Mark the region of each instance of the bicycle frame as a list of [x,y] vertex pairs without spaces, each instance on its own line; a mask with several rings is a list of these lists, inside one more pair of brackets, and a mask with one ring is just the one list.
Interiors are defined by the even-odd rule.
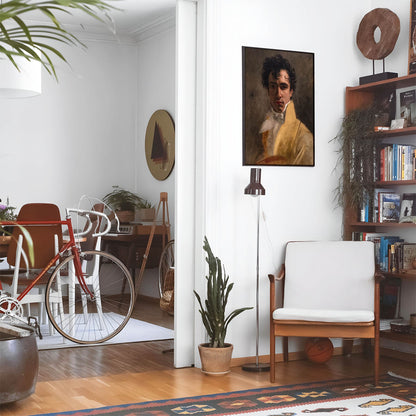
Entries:
[[69,237],[69,241],[63,245],[59,251],[42,270],[26,288],[18,295],[17,300],[19,301],[25,297],[26,295],[37,283],[53,266],[62,256],[66,252],[70,250],[74,257],[74,263],[75,273],[82,290],[93,299],[94,297],[86,284],[82,270],[81,262],[79,254],[80,250],[75,239],[72,224],[72,220],[68,214],[66,220],[56,221],[4,221],[0,222],[0,226],[24,226],[59,225],[67,226]]

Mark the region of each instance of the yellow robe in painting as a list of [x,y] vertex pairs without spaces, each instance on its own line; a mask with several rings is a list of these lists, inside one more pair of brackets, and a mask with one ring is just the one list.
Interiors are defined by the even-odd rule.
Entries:
[[313,166],[314,161],[313,150],[313,135],[309,130],[301,121],[296,118],[296,113],[294,105],[291,100],[287,106],[284,117],[284,123],[277,120],[273,120],[273,116],[269,113],[260,130],[264,151],[262,157],[256,162],[259,164],[294,165]]

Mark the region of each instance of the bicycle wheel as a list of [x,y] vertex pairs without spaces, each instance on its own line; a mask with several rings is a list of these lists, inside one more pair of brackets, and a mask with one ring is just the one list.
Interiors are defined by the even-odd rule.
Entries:
[[87,251],[79,253],[86,284],[93,297],[89,294],[80,285],[74,271],[73,255],[66,258],[57,266],[48,282],[46,289],[46,306],[49,319],[56,330],[64,337],[74,342],[82,344],[90,344],[103,342],[113,337],[122,330],[127,323],[132,313],[135,298],[133,281],[125,265],[118,259],[112,255],[101,251]]
[[174,267],[174,240],[170,240],[166,245],[162,252],[161,257],[159,263],[159,293],[161,298],[163,296],[163,292],[165,285],[165,279],[169,270]]

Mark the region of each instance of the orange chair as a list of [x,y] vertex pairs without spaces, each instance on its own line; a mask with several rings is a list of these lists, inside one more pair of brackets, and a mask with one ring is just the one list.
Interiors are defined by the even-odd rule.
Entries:
[[[1,270],[0,279],[4,291],[9,292],[12,297],[17,297],[19,292],[19,287],[26,287],[33,279],[37,270],[44,268],[56,254],[58,250],[62,245],[62,225],[57,225],[27,226],[23,227],[29,232],[32,240],[34,257],[33,264],[29,264],[28,254],[29,252],[28,242],[24,235],[19,227],[14,227],[10,244],[8,250],[7,261],[10,268]],[[17,218],[18,221],[60,221],[61,219],[59,208],[56,205],[48,203],[30,203],[22,206]],[[36,285],[21,301],[22,305],[28,305],[28,314],[30,314],[30,304],[40,304],[40,311],[39,316],[44,323],[46,316],[44,307],[45,297],[44,289],[50,274],[46,274]]]
[[[382,276],[375,272],[374,246],[372,242],[333,241],[321,242],[289,242],[286,247],[285,261],[278,276],[269,275],[270,283],[270,381],[275,382],[275,338],[279,336],[283,337],[283,359],[288,362],[288,337],[351,338],[373,339],[374,343],[374,381],[377,386],[379,373],[379,281]],[[282,281],[282,307],[278,306],[276,299],[276,284]]]

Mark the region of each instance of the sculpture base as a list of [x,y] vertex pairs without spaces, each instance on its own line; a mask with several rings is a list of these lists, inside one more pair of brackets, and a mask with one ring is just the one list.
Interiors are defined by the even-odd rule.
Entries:
[[398,77],[398,73],[388,72],[384,72],[376,74],[375,74],[362,77],[359,78],[359,85],[362,85],[370,83],[375,82],[386,80]]
[[270,368],[269,364],[265,363],[257,363],[259,364],[254,363],[250,363],[242,366],[242,368],[244,371],[255,372],[260,372],[269,371],[270,369]]

